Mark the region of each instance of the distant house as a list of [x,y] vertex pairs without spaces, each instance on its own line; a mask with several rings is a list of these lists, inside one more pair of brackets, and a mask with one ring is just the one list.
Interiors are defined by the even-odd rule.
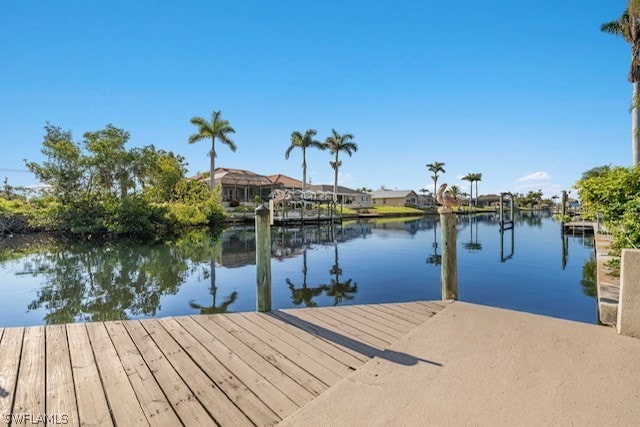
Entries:
[[404,206],[408,204],[418,206],[419,204],[419,196],[414,190],[387,190],[383,189],[372,192],[371,195],[374,205]]
[[[337,186],[337,199],[338,203],[342,203],[351,207],[369,207],[373,206],[371,194],[362,192],[342,186]],[[326,185],[322,184],[320,185],[308,185],[306,189],[318,192],[333,193],[333,185]]]
[[487,207],[494,207],[499,206],[500,202],[500,196],[496,194],[490,194],[486,195],[482,195],[478,197],[477,198],[477,202],[478,206]]
[[438,205],[437,204],[434,197],[432,195],[428,194],[421,194],[419,195],[418,196],[418,207],[423,208],[434,208]]
[[[227,168],[216,168],[214,172],[214,177],[216,184],[222,184],[222,201],[225,202],[237,201],[242,202],[250,202],[254,200],[256,196],[260,196],[265,201],[273,189],[278,188],[274,184],[268,177],[246,170]],[[208,172],[194,176],[194,179],[202,181],[210,185],[210,180]]]

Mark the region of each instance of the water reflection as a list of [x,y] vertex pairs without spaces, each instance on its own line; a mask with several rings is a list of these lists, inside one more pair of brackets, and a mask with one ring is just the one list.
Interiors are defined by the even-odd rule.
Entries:
[[592,257],[586,260],[582,268],[582,275],[581,284],[584,294],[590,297],[597,298],[596,274],[597,264],[595,257]]
[[[0,239],[0,326],[19,325],[21,315],[29,318],[21,324],[55,323],[253,310],[255,306],[255,233],[252,227],[244,226],[213,233],[206,231],[190,232],[176,240],[152,244],[125,240],[109,242],[73,242],[51,238]],[[441,258],[437,215],[416,219],[389,219],[347,223],[341,226],[272,227],[273,308],[438,299]],[[541,290],[543,285],[557,283],[563,271],[558,264],[561,249],[567,277],[572,277],[572,285],[582,296],[586,275],[584,246],[593,244],[587,239],[563,238],[564,246],[557,243],[558,226],[547,216],[528,212],[516,217],[517,232],[496,239],[499,226],[496,214],[458,215],[457,226],[459,236],[459,281],[467,301],[514,308],[551,305],[553,289]],[[501,259],[512,256],[510,263],[500,263],[496,258],[502,244]],[[539,289],[539,300],[526,293],[531,288]],[[516,233],[518,240],[518,257],[513,256]],[[550,309],[538,311],[547,314],[556,313]],[[574,259],[568,259],[569,245]],[[590,320],[596,317],[590,314],[582,317]]]
[[[343,271],[339,263],[338,239],[342,242],[359,237],[366,237],[367,232],[365,227],[354,227],[330,226],[325,228],[319,227],[313,229],[311,240],[318,244],[328,244],[333,242],[334,254],[333,264],[329,272],[331,276],[329,284],[319,284],[311,287],[307,286],[307,251],[311,249],[311,244],[306,241],[308,229],[303,228],[299,231],[302,238],[302,248],[303,265],[302,269],[303,277],[301,287],[297,288],[288,276],[285,281],[291,293],[291,301],[296,307],[303,304],[307,307],[315,307],[319,304],[312,299],[324,294],[333,299],[334,306],[346,301],[353,300],[358,290],[357,284],[352,279],[342,280]],[[288,244],[284,245],[285,240],[283,237],[282,244],[287,248],[291,247],[297,233],[289,233],[291,239]],[[372,232],[369,227],[368,232]]]
[[[478,240],[478,225],[480,218],[474,215],[468,215],[468,225],[470,232],[470,237],[469,241],[463,244],[464,248],[468,251],[473,253],[474,252],[478,252],[482,250],[482,244]],[[475,233],[473,232],[475,227]]]

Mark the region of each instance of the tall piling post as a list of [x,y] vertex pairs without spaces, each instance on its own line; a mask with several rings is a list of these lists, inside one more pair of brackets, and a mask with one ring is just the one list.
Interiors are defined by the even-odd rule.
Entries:
[[504,205],[503,207],[504,199],[504,193],[500,193],[499,198],[499,219],[501,228],[503,228],[504,224]]
[[438,207],[438,213],[440,214],[441,228],[442,264],[441,265],[441,295],[443,300],[450,299],[458,299],[457,261],[456,224],[456,216],[450,207]]
[[510,193],[509,197],[510,205],[510,219],[512,222],[513,225],[514,223],[514,213],[515,209],[514,204],[514,199],[513,194]]
[[269,219],[270,211],[264,204],[255,209],[256,252],[256,272],[257,288],[256,309],[260,312],[266,312],[271,311],[271,237]]
[[567,212],[567,193],[564,189],[561,194],[561,214],[563,218],[566,216]]

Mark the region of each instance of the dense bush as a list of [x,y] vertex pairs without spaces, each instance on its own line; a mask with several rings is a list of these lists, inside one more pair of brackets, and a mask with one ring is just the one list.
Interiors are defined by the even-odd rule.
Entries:
[[148,146],[126,150],[125,145],[129,139],[129,133],[110,124],[100,131],[84,133],[82,142],[73,142],[71,132],[46,124],[42,151],[46,160],[41,163],[27,162],[27,166],[47,188],[39,196],[26,199],[6,200],[13,193],[6,182],[0,195],[0,233],[41,230],[81,235],[105,234],[142,236],[149,237],[175,232],[185,227],[214,225],[225,219],[217,187],[213,192],[205,183],[186,178],[186,164],[183,157]]
[[582,213],[584,217],[595,219],[598,213],[608,226],[614,237],[613,248],[617,250],[630,247],[640,247],[640,167],[632,168],[614,167],[608,168],[598,168],[585,172],[582,179],[577,182],[575,186],[582,202]]

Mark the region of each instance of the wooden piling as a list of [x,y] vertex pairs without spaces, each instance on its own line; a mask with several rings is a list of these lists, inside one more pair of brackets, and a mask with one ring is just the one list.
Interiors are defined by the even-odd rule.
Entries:
[[500,193],[499,198],[499,219],[501,226],[501,228],[504,224],[504,208],[503,204],[504,200],[504,193]]
[[270,210],[265,205],[261,205],[255,211],[256,249],[256,268],[257,290],[256,309],[260,312],[267,312],[271,310],[271,237],[269,221]]
[[442,262],[441,265],[441,295],[443,300],[452,299],[458,299],[457,262],[456,224],[456,215],[452,212],[451,208],[443,207],[437,209],[440,215],[441,229]]

